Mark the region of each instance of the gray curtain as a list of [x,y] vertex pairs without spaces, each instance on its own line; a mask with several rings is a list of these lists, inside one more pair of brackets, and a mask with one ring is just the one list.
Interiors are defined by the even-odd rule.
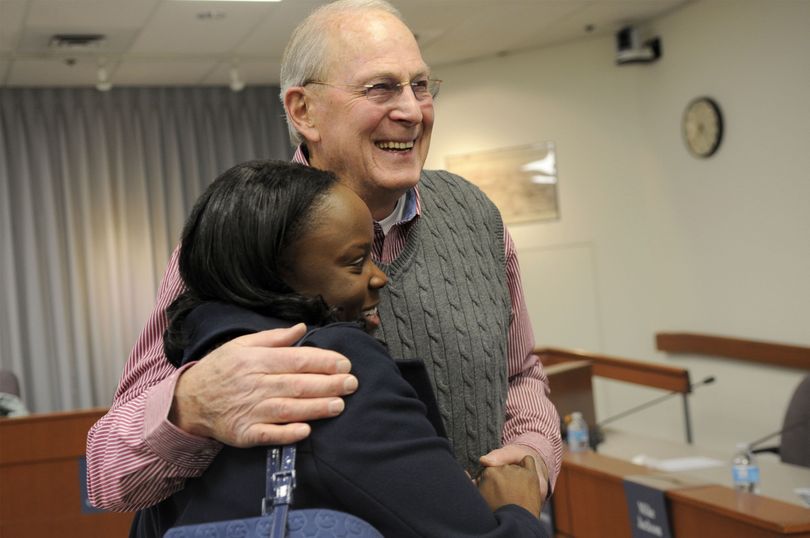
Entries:
[[106,94],[92,89],[0,89],[0,368],[11,369],[20,378],[23,399],[32,411],[43,412],[109,405],[127,356],[152,306],[169,254],[178,241],[184,219],[197,196],[220,173],[235,163],[256,158],[289,159],[291,152],[276,87],[250,87],[237,94],[225,88],[116,88]]

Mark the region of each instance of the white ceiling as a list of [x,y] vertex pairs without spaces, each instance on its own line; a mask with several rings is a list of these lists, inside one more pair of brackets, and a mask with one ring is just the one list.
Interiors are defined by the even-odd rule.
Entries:
[[[237,62],[242,78],[249,84],[277,84],[280,58],[285,44],[295,25],[324,0],[284,0],[280,3],[159,0],[0,0],[0,86],[89,86],[95,84],[99,64],[104,63],[115,85],[227,85],[232,64]],[[433,67],[500,53],[540,47],[597,34],[613,33],[626,24],[636,24],[669,11],[691,0],[393,0],[419,39],[426,61]],[[65,33],[103,34],[107,37],[100,46],[86,50],[54,50],[49,44],[52,35]]]

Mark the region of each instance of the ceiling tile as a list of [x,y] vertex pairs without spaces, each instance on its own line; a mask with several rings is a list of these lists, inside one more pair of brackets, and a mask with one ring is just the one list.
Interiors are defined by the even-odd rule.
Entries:
[[[548,28],[540,39],[516,43],[516,49],[545,46],[567,41],[607,34],[613,34],[627,24],[637,24],[668,11],[684,3],[684,0],[651,0],[609,1],[602,0],[594,2],[590,2],[588,6],[574,12],[558,21],[553,27]],[[586,31],[587,26],[592,28]]]
[[0,53],[12,51],[14,47],[20,34],[21,34],[25,11],[25,0],[0,0]]
[[[244,36],[265,19],[271,9],[275,4],[259,2],[204,3],[167,1],[161,4],[132,47],[132,52],[136,53],[162,55],[174,54],[197,55],[219,55],[228,54],[243,40]],[[197,18],[200,12],[213,11],[224,13],[222,18]]]
[[[7,71],[0,84],[55,85],[94,84],[97,57],[109,63],[112,76],[120,84],[226,84],[231,61],[237,60],[246,83],[277,84],[279,61],[292,29],[316,6],[328,0],[285,0],[280,3],[182,2],[171,0],[0,0],[0,60]],[[496,0],[393,0],[417,36],[428,64],[439,65],[492,55],[505,51],[523,50],[615,31],[622,23],[639,21],[668,11],[691,0]],[[108,38],[98,47],[85,50],[56,51],[47,46],[53,33],[104,33]],[[71,55],[78,63],[70,69],[64,62]],[[583,28],[590,23],[597,27],[589,35]]]
[[138,85],[155,85],[159,86],[176,85],[195,85],[204,83],[207,74],[215,67],[217,62],[211,59],[172,60],[124,59],[111,74],[111,79],[114,84],[123,86]]
[[[454,26],[425,46],[423,51],[431,63],[438,64],[453,62],[494,54],[512,49],[519,43],[532,43],[540,39],[545,28],[551,28],[560,20],[583,7],[587,3],[582,1],[569,2],[507,2],[496,4],[489,3],[469,13]],[[509,24],[493,24],[492,20],[509,20]]]
[[74,65],[68,65],[63,61],[56,59],[44,59],[34,58],[32,59],[17,59],[12,62],[7,79],[7,85],[12,86],[91,86],[95,84],[97,75],[97,62],[89,58],[77,60]]
[[238,46],[235,51],[241,54],[269,56],[280,59],[287,42],[296,26],[316,7],[325,2],[317,0],[299,0],[293,3],[288,3],[271,4],[267,17],[250,32],[247,36]]
[[[31,0],[23,34],[16,52],[25,55],[106,55],[122,53],[128,50],[140,28],[148,19],[158,0]],[[96,46],[83,49],[54,49],[48,46],[54,34],[100,34],[107,37]]]
[[579,12],[570,20],[565,22],[582,28],[587,24],[593,24],[599,30],[613,32],[628,24],[635,24],[644,22],[653,17],[658,16],[686,2],[683,0],[627,0],[625,1],[615,1],[608,3],[603,1],[593,3],[583,10]]
[[[430,45],[432,41],[444,34],[449,30],[461,24],[470,15],[487,6],[491,2],[484,0],[442,0],[434,5],[433,2],[426,2],[422,0],[412,0],[396,4],[406,22],[417,37],[420,44],[423,48]],[[438,4],[442,8],[436,8]]]
[[65,30],[90,31],[96,28],[138,28],[146,22],[159,0],[30,0],[30,8],[26,23],[30,27],[61,28]]

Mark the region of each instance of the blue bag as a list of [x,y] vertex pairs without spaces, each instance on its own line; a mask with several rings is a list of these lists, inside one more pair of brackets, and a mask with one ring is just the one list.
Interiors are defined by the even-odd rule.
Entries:
[[174,527],[165,533],[164,538],[378,538],[384,537],[367,522],[348,513],[327,509],[315,509],[289,510],[295,483],[295,464],[296,450],[294,445],[286,445],[281,448],[275,447],[268,450],[267,459],[266,492],[262,504],[262,516]]

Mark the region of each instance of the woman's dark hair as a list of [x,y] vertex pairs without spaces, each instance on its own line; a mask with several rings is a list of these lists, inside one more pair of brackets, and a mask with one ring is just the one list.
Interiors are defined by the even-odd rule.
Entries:
[[167,310],[169,325],[164,336],[164,350],[172,363],[179,364],[181,358],[179,354],[186,344],[183,327],[185,319],[189,312],[201,303],[215,301],[231,304],[290,321],[318,324],[334,320],[334,314],[321,297],[307,298],[293,291],[282,279],[281,273],[289,261],[285,255],[288,249],[301,235],[305,227],[312,224],[316,210],[329,190],[338,181],[333,174],[298,164],[280,161],[256,160],[234,166],[219,176],[198,199],[185,224],[182,235],[179,258],[179,272],[187,288]]

